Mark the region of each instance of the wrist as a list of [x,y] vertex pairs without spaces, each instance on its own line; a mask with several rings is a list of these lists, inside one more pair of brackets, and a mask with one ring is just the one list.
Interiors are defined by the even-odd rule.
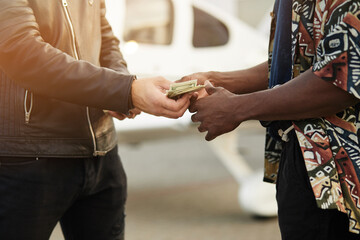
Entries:
[[134,88],[134,82],[137,78],[136,75],[133,75],[132,77],[132,81],[129,93],[128,102],[128,110],[132,110],[131,109],[135,108],[133,101],[134,92],[133,94]]
[[237,93],[236,89],[237,89],[239,84],[241,84],[241,81],[240,83],[239,78],[241,78],[241,74],[238,74],[238,72],[216,72],[214,71],[209,74],[211,74],[210,77],[215,86],[220,87],[222,87],[233,93]]
[[264,109],[265,104],[262,99],[263,99],[263,96],[257,92],[253,93],[238,95],[234,95],[235,101],[234,105],[236,110],[235,112],[235,116],[234,116],[237,121],[241,122],[249,120],[261,120]]
[[221,80],[222,80],[221,76],[220,78],[221,72],[215,71],[209,71],[208,73],[207,71],[207,76],[206,76],[212,84],[216,87],[222,87]]

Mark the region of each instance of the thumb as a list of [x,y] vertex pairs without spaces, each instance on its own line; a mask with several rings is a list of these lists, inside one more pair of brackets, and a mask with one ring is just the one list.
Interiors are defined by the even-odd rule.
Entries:
[[208,94],[211,95],[216,92],[216,88],[212,85],[210,81],[206,80],[208,81],[205,81],[205,89]]
[[153,78],[155,79],[155,80],[153,84],[157,87],[163,89],[167,90],[169,89],[171,84],[172,84],[172,82],[162,77]]

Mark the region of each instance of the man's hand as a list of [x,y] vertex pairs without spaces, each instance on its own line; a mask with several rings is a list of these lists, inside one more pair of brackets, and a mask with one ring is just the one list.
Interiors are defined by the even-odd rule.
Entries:
[[197,83],[203,85],[205,84],[205,81],[209,81],[210,82],[214,85],[213,79],[211,77],[211,72],[197,72],[199,73],[194,73],[183,77],[179,80],[175,81],[178,82],[182,82],[191,80],[196,79],[198,80]]
[[127,118],[132,119],[133,119],[138,115],[142,112],[141,111],[135,108],[133,109],[131,109],[128,114],[124,114],[119,112],[111,111],[106,111],[106,113],[119,120],[123,120]]
[[225,89],[220,87],[215,87],[207,80],[205,88],[206,91],[209,96],[196,101],[196,96],[193,96],[191,100],[190,112],[197,112],[192,117],[192,122],[202,122],[198,128],[199,132],[208,132],[205,138],[208,142],[214,139],[220,135],[229,132],[233,130],[241,124],[234,117],[234,106],[231,101],[231,100],[235,95],[231,93]]
[[186,94],[180,98],[176,100],[170,99],[165,95],[167,89],[169,89],[172,82],[162,77],[155,77],[151,78],[146,78],[135,80],[132,85],[132,98],[133,104],[136,108],[140,110],[156,116],[162,116],[170,118],[177,118],[181,117],[190,105],[190,94]]
[[[197,79],[197,84],[200,85],[204,85],[206,80],[212,83],[213,86],[214,84],[214,82],[212,82],[211,73],[209,72],[199,72],[197,73],[196,73],[182,77],[180,80],[174,81],[177,82],[181,82],[188,81],[192,80]],[[200,99],[207,96],[209,95],[205,89],[201,89],[193,94],[194,95],[196,99]],[[194,97],[191,98],[194,99]]]
[[[198,84],[203,84],[207,81],[210,81],[213,86],[218,87],[222,87],[231,92],[231,93],[240,94],[250,93],[258,91],[268,89],[268,62],[266,61],[256,66],[246,69],[239,70],[226,72],[210,71],[206,72],[200,72],[192,74],[185,76],[176,82],[181,82],[190,80],[194,79],[198,79]],[[199,98],[206,96],[205,91],[199,92]]]

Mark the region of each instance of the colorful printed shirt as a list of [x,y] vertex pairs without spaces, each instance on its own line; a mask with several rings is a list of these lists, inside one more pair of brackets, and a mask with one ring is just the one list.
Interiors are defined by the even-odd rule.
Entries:
[[[311,68],[317,76],[352,94],[360,99],[360,0],[292,0],[292,18],[291,35],[292,79]],[[292,122],[302,151],[309,177],[318,206],[323,209],[337,209],[342,212],[347,213],[350,221],[350,232],[360,234],[360,150],[359,142],[360,138],[360,103],[332,116],[322,118],[301,120]],[[265,181],[276,182],[278,166],[282,147],[282,143],[267,134],[265,156]],[[273,47],[277,16],[273,15],[271,30],[269,53],[269,63],[271,69]]]

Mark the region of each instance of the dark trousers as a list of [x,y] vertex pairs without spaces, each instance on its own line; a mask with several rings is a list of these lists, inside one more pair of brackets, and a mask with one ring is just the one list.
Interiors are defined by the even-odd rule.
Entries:
[[354,234],[349,232],[349,222],[347,215],[337,210],[323,210],[317,207],[314,195],[308,178],[304,161],[299,145],[293,130],[290,136],[290,141],[285,144],[281,160],[278,174],[277,191],[277,195],[279,223],[281,234],[283,240],[345,240],[360,239],[360,235]]
[[126,176],[116,149],[114,149],[103,157],[81,158],[77,159],[41,158],[37,160],[33,158],[10,158],[0,157],[0,239],[7,240],[17,240],[21,239],[32,240],[44,240],[49,238],[56,224],[59,220],[66,239],[107,240],[124,239],[124,206],[126,199]]

